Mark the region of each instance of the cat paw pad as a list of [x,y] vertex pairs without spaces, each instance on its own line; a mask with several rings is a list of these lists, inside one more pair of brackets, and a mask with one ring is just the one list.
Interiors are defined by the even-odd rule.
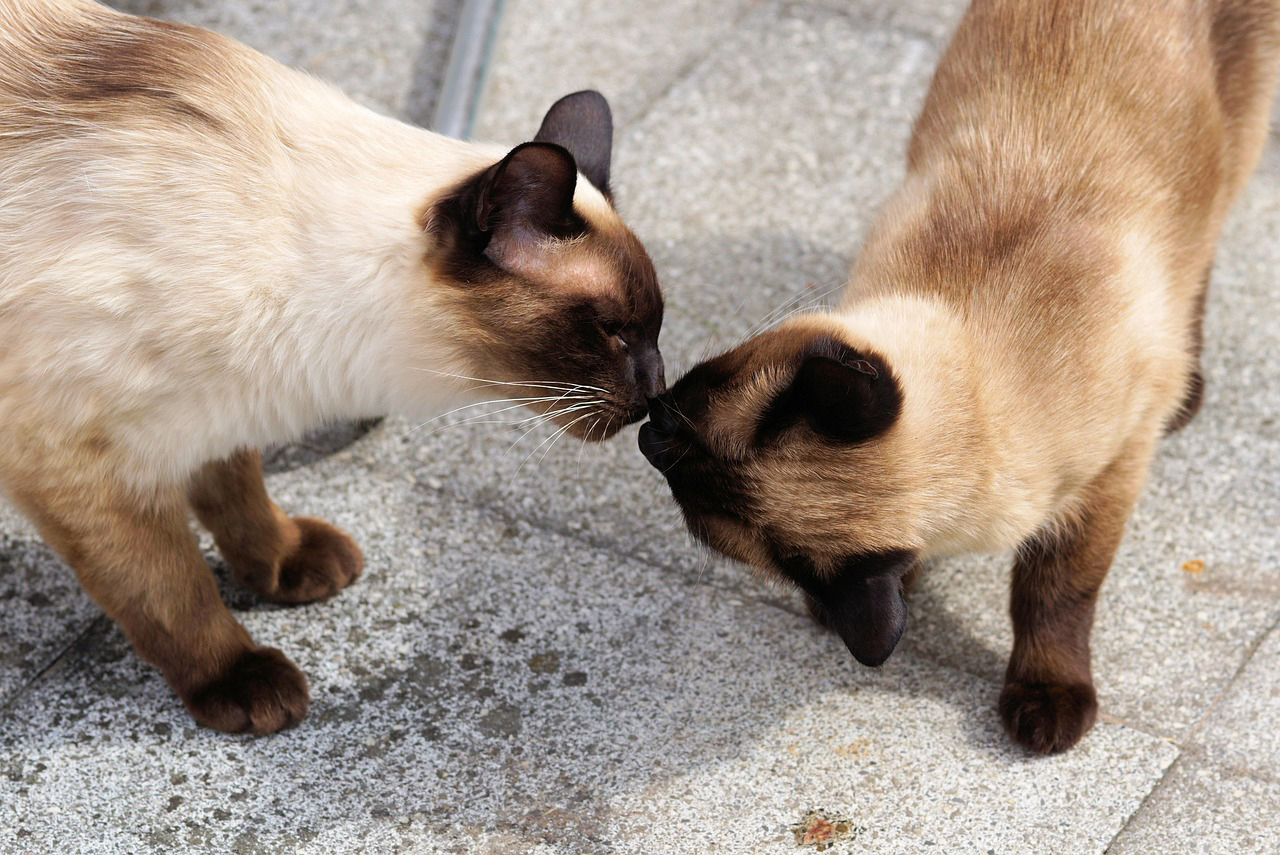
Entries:
[[251,732],[258,735],[271,733],[294,725],[304,717],[309,705],[309,694],[305,677],[280,651],[273,648],[258,648],[245,652],[220,676],[200,687],[184,694],[183,701],[197,722],[213,729],[229,732]]
[[1072,747],[1095,723],[1097,712],[1096,693],[1091,685],[1026,682],[1008,682],[1004,687],[999,698],[999,712],[1004,727],[1010,738],[1028,750],[1041,754],[1057,753]]

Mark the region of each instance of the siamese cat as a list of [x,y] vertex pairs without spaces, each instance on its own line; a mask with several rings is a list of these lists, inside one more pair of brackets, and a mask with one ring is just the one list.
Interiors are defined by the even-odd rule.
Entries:
[[612,131],[609,106],[597,92],[576,93],[554,104],[533,141],[508,150],[450,139],[371,113],[328,86],[208,31],[116,13],[89,0],[7,0],[0,8],[0,489],[28,516],[144,659],[158,667],[198,723],[226,731],[272,732],[300,721],[309,705],[305,677],[279,650],[257,646],[226,609],[188,526],[188,509],[211,531],[237,582],[271,602],[300,603],[330,597],[360,575],[362,554],[350,537],[319,519],[286,516],[266,495],[257,448],[297,436],[325,420],[431,412],[460,395],[503,391],[582,439],[601,440],[642,417],[664,384],[657,340],[664,305],[651,261],[612,207],[609,183]]
[[1223,217],[1261,155],[1280,54],[1280,2],[1270,0],[974,0],[936,71],[908,149],[905,181],[873,227],[836,309],[796,318],[692,369],[660,399],[638,439],[643,453],[663,473],[693,533],[710,547],[803,589],[816,616],[837,630],[858,662],[877,667],[892,653],[908,622],[903,590],[921,560],[968,551],[1016,550],[1011,603],[1015,640],[998,706],[1010,737],[1035,753],[1059,752],[1075,744],[1096,720],[1097,700],[1091,677],[1089,639],[1095,601],[1161,434],[1184,426],[1201,404],[1200,331],[1207,279]]

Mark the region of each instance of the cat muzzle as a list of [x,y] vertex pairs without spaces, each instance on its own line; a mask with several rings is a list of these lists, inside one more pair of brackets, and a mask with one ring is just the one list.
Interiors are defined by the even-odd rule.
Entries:
[[671,466],[676,458],[678,448],[677,431],[679,424],[675,414],[663,396],[649,399],[649,409],[650,421],[641,426],[638,436],[638,444],[641,452],[652,465],[660,470],[665,470]]

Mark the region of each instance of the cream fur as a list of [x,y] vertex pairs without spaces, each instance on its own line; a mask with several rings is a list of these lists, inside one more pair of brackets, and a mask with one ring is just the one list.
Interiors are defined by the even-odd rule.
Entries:
[[[458,321],[433,293],[425,258],[431,253],[420,215],[446,188],[502,158],[506,149],[453,140],[373,114],[327,85],[209,33],[185,29],[170,37],[186,40],[195,62],[217,65],[217,74],[202,76],[186,94],[213,118],[247,131],[241,138],[215,133],[199,122],[128,114],[90,121],[76,104],[31,99],[32,80],[51,68],[40,51],[57,49],[49,34],[64,33],[73,45],[92,32],[128,31],[141,25],[96,4],[74,0],[6,0],[0,7],[0,483],[33,476],[31,461],[64,460],[71,476],[85,460],[84,445],[110,446],[114,473],[142,490],[183,479],[198,465],[241,448],[288,440],[323,421],[395,412],[419,416],[433,412],[462,390],[460,384],[441,375],[468,373],[448,334]],[[605,200],[582,179],[576,196],[592,210],[609,209]]]

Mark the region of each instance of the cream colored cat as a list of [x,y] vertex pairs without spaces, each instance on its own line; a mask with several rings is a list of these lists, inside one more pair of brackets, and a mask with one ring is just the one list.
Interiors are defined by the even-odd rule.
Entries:
[[120,14],[88,0],[3,0],[0,4],[0,489],[29,516],[143,658],[157,665],[199,722],[221,729],[268,732],[298,721],[309,702],[304,676],[277,650],[257,647],[222,604],[188,527],[188,508],[209,528],[239,581],[265,598],[296,603],[332,595],[360,573],[361,553],[347,536],[317,519],[285,517],[265,494],[256,448],[296,436],[324,421],[389,413],[425,414],[461,394],[498,388],[528,399],[580,438],[601,439],[642,416],[663,382],[657,339],[663,306],[652,264],[612,208],[608,184],[612,128],[607,103],[595,92],[569,96],[552,107],[534,141],[509,151],[446,138],[373,114],[326,85],[207,31]]
[[677,383],[640,433],[641,448],[665,476],[694,533],[713,547],[800,587],[860,662],[878,666],[892,653],[908,623],[903,591],[921,559],[970,551],[1017,549],[1010,606],[1015,639],[998,708],[1010,737],[1035,752],[1065,751],[1093,725],[1097,712],[1089,645],[1095,602],[1161,435],[1185,425],[1201,405],[1200,332],[1205,289],[1223,217],[1259,159],[1280,60],[1280,3],[1275,0],[974,0],[937,70],[908,148],[906,179],[874,226],[837,309],[790,321],[696,367]]

